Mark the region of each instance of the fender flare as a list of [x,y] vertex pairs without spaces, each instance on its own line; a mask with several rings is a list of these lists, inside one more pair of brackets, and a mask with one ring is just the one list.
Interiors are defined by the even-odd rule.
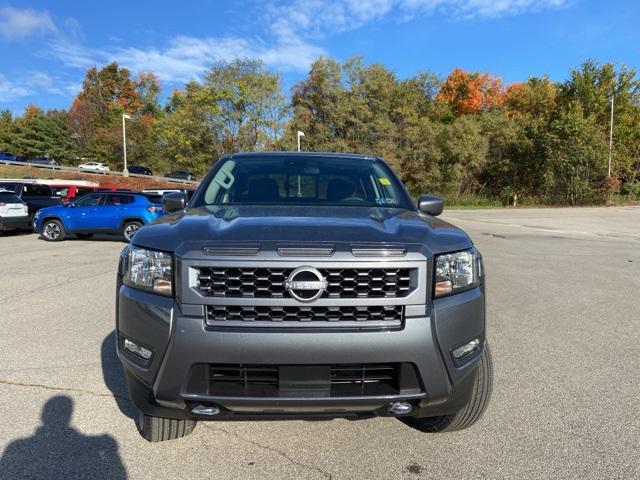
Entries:
[[40,228],[38,231],[39,233],[42,229],[42,228],[46,222],[52,220],[56,220],[63,224],[64,229],[68,232],[70,231],[62,218],[56,215],[47,215],[49,216],[44,216],[40,221]]

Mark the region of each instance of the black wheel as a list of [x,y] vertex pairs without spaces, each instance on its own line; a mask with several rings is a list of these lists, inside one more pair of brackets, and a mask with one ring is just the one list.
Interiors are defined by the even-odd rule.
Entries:
[[406,424],[423,432],[435,433],[455,431],[465,429],[476,423],[481,417],[485,411],[489,403],[491,395],[493,382],[493,366],[492,359],[488,343],[485,343],[485,349],[478,363],[477,371],[471,398],[465,407],[455,414],[436,417],[420,418],[405,417],[400,419]]
[[66,236],[66,232],[64,227],[62,223],[57,220],[54,219],[45,221],[42,227],[41,233],[44,239],[48,241],[60,241],[64,240]]
[[123,226],[122,233],[123,238],[126,242],[130,242],[134,235],[143,225],[141,222],[135,221],[126,222]]
[[90,239],[93,235],[93,233],[76,233],[76,237],[80,239],[85,240]]
[[193,420],[175,419],[151,416],[140,413],[138,424],[138,429],[142,437],[151,442],[158,442],[176,439],[186,436],[192,433],[198,421]]

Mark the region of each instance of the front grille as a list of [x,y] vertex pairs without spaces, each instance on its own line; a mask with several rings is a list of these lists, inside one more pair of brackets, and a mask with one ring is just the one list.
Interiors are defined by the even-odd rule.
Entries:
[[289,326],[314,326],[323,325],[344,327],[349,326],[361,327],[376,326],[391,327],[400,326],[403,318],[403,306],[396,305],[384,306],[272,306],[213,305],[206,305],[206,323],[211,326],[259,326],[266,323],[270,326],[281,324]]
[[202,384],[193,377],[206,375],[208,379],[204,394],[211,396],[240,397],[307,396],[314,395],[336,397],[394,395],[401,394],[413,394],[421,392],[413,364],[407,363],[369,364],[296,365],[217,364],[200,364],[193,367],[189,385]]
[[279,370],[278,366],[259,365],[209,365],[210,395],[239,396],[270,396],[278,390],[279,376]]
[[[290,268],[272,268],[198,267],[196,289],[204,296],[232,298],[292,298],[285,288],[285,281],[294,269]],[[406,297],[414,288],[411,278],[412,268],[321,268],[320,271],[328,283],[327,288],[321,298],[397,298]]]

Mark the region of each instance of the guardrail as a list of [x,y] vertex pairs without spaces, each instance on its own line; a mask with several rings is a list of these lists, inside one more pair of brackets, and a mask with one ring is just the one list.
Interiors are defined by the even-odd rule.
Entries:
[[[76,167],[47,165],[36,163],[31,163],[27,161],[15,161],[0,159],[0,164],[14,165],[19,166],[26,166],[38,168],[43,168],[56,171],[61,171],[72,172],[91,175],[109,175],[124,176],[122,172],[118,171],[112,171],[100,172],[81,169]],[[174,183],[185,185],[199,185],[198,181],[183,180],[159,176],[153,176],[129,173],[129,177],[141,178]]]

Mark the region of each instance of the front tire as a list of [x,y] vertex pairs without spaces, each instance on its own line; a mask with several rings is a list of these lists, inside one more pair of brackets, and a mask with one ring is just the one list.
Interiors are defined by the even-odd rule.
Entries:
[[123,224],[122,235],[123,239],[127,242],[130,242],[135,234],[143,225],[141,222],[135,221],[130,221]]
[[46,241],[61,241],[65,239],[66,235],[66,231],[62,223],[58,220],[53,219],[45,221],[42,227],[41,233],[43,237]]
[[471,397],[463,409],[454,414],[436,417],[418,418],[406,417],[400,418],[404,423],[416,429],[424,432],[433,433],[448,432],[462,430],[468,428],[474,424],[481,418],[489,403],[492,391],[493,381],[493,363],[488,343],[485,340],[485,349],[480,358],[478,363],[476,376]]
[[192,433],[197,423],[195,420],[176,419],[160,417],[156,417],[140,413],[138,424],[138,429],[141,436],[150,442],[154,443],[164,441],[172,440],[186,436]]

